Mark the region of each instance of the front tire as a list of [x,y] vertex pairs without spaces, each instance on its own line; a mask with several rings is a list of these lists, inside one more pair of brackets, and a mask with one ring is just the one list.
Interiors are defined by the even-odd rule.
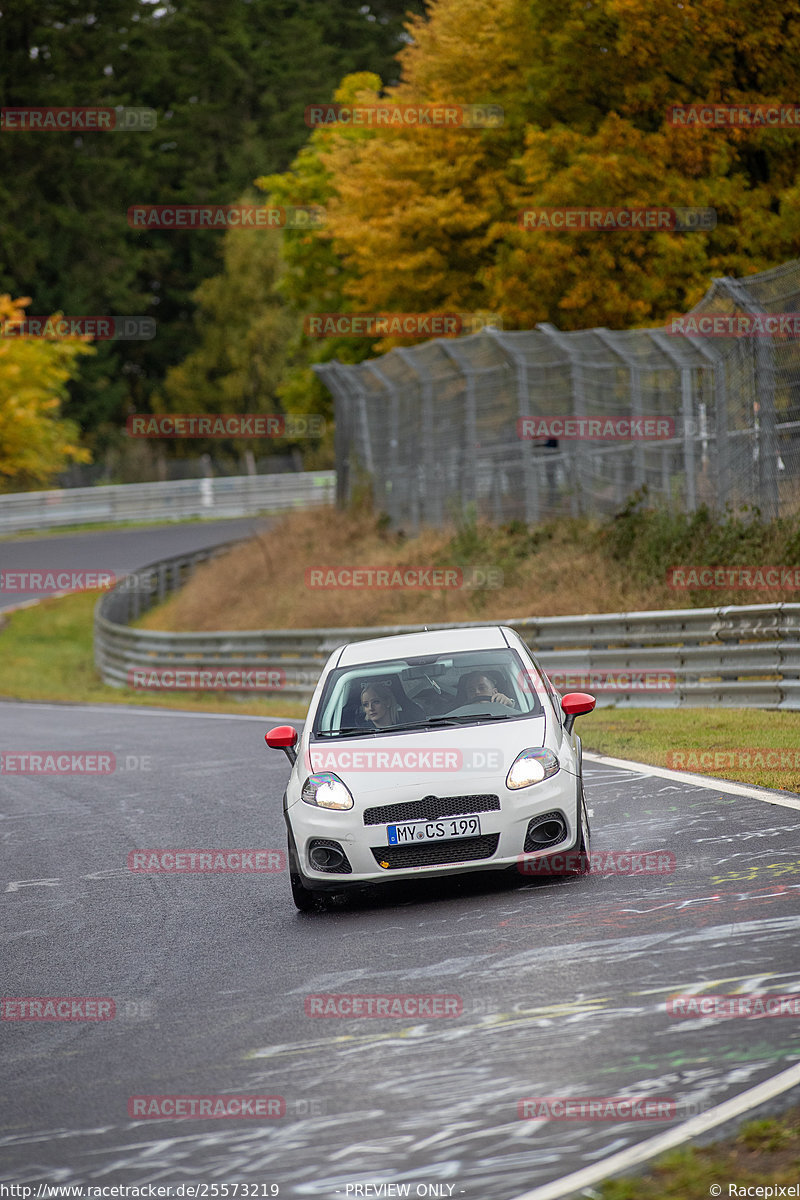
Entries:
[[308,912],[321,911],[325,907],[323,894],[319,891],[306,886],[300,873],[298,855],[292,834],[289,831],[288,840],[288,859],[290,883],[293,900],[297,909],[302,912]]
[[557,855],[550,861],[555,862],[565,857],[573,864],[562,871],[554,868],[550,873],[556,878],[574,878],[588,875],[590,871],[590,831],[582,779],[581,780],[577,811],[580,833],[577,845],[564,855]]

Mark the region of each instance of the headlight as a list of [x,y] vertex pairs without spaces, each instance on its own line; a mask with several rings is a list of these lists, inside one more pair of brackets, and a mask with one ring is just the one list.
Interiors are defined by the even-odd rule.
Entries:
[[516,758],[509,771],[506,780],[506,786],[510,789],[520,789],[542,781],[552,776],[559,771],[560,765],[556,755],[549,749],[540,747],[526,749]]
[[346,810],[354,807],[354,799],[346,785],[334,774],[330,772],[319,772],[308,777],[303,786],[301,796],[302,800],[308,804],[328,809]]

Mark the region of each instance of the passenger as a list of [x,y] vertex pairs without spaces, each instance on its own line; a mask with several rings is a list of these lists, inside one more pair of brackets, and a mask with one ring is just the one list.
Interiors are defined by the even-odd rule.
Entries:
[[459,685],[459,692],[464,698],[463,703],[474,703],[484,700],[502,704],[506,706],[516,707],[515,702],[507,696],[499,692],[495,683],[486,675],[478,671],[470,673],[461,679]]
[[390,687],[382,683],[375,683],[367,686],[361,692],[360,700],[363,713],[367,720],[371,722],[375,728],[384,728],[398,723],[399,717],[399,707]]

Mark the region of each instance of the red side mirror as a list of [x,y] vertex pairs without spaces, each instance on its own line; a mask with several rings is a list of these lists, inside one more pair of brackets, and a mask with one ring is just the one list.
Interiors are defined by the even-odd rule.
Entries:
[[297,730],[290,726],[284,725],[269,730],[265,735],[265,741],[270,748],[283,750],[293,765],[296,760],[296,752],[295,747],[299,736]]
[[561,701],[562,710],[566,714],[575,717],[589,713],[595,708],[596,702],[596,698],[588,693],[576,692],[572,692],[564,696]]
[[565,715],[564,727],[567,732],[571,732],[577,716],[587,714],[595,708],[596,698],[588,693],[578,692],[572,692],[562,697],[561,702],[562,711]]
[[298,738],[297,730],[290,726],[286,725],[273,728],[265,734],[265,740],[270,748],[279,749],[285,749],[296,745]]

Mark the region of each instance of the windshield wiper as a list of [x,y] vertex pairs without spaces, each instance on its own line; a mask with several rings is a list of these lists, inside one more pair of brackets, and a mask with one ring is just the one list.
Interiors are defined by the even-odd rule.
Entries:
[[506,720],[507,716],[499,714],[476,714],[453,716],[445,716],[433,717],[423,722],[417,722],[385,727],[384,732],[403,731],[417,729],[427,729],[438,725],[459,724],[468,724],[478,720]]
[[455,724],[470,723],[476,720],[504,720],[508,719],[505,713],[501,714],[480,713],[476,714],[465,714],[433,718],[434,722],[446,724]]
[[343,735],[348,735],[359,734],[364,735],[377,733],[379,730],[360,727],[345,727],[338,729],[318,730],[314,732],[313,737],[333,737]]

